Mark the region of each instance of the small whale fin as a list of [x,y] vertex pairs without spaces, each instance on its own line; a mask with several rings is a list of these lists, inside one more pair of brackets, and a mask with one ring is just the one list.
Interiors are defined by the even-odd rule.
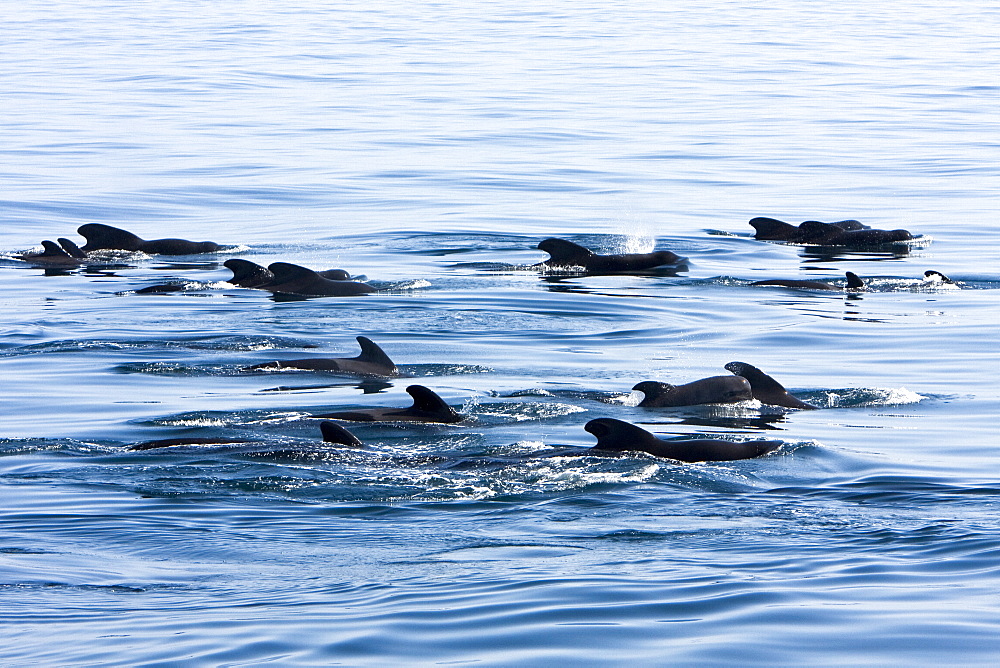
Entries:
[[767,217],[755,217],[748,222],[755,230],[755,237],[759,239],[772,240],[780,240],[788,238],[797,234],[798,230],[795,226],[783,221]]
[[397,371],[396,365],[382,349],[369,338],[362,336],[357,336],[356,338],[361,348],[361,354],[354,358],[356,360],[360,362],[365,362],[387,367],[394,373]]
[[412,409],[421,411],[432,414],[441,418],[447,418],[440,421],[457,422],[462,418],[435,393],[427,387],[419,385],[411,385],[406,388],[406,392],[411,395],[414,401]]
[[571,265],[578,264],[595,255],[592,251],[575,243],[563,239],[553,238],[549,238],[544,240],[538,244],[537,248],[549,254],[551,257],[542,264],[562,264]]
[[71,256],[57,244],[50,240],[43,240],[41,243],[44,251],[38,257],[51,257],[70,258]]
[[320,425],[320,429],[324,442],[340,444],[355,447],[360,447],[364,445],[355,435],[343,427],[331,421],[323,421]]
[[954,281],[942,273],[938,271],[934,270],[928,270],[923,273],[926,280],[934,280],[939,281],[943,283],[954,283]]
[[72,240],[65,238],[58,238],[58,243],[67,254],[78,259],[82,259],[86,257],[86,253],[75,244]]
[[735,374],[744,378],[750,383],[754,398],[763,403],[793,408],[808,409],[817,409],[818,407],[800,400],[788,393],[786,389],[777,381],[756,367],[747,363],[739,362],[731,362],[726,364],[724,368]]
[[854,273],[847,271],[846,274],[847,281],[846,288],[852,290],[863,289],[865,285],[864,281],[860,277]]
[[145,241],[133,233],[122,229],[99,223],[88,223],[79,227],[77,232],[88,241],[81,249],[86,252],[94,250],[109,249],[136,251]]

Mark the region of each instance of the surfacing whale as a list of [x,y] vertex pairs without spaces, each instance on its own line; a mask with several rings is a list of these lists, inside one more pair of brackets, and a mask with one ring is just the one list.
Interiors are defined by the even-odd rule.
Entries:
[[638,405],[642,407],[673,407],[706,404],[733,403],[753,399],[750,383],[745,379],[738,376],[716,376],[698,380],[682,385],[675,385],[654,381],[644,381],[635,385],[631,390],[643,392],[644,398]]
[[755,286],[776,286],[808,289],[837,291],[848,290],[860,290],[864,289],[865,285],[862,279],[852,272],[846,272],[847,282],[845,286],[839,286],[821,281],[788,279],[772,279],[752,282],[750,285]]
[[352,411],[344,411],[315,415],[311,417],[363,422],[386,421],[432,422],[439,423],[455,423],[460,421],[464,418],[443,401],[438,395],[428,388],[420,385],[411,385],[406,388],[406,392],[413,398],[413,406],[406,408],[381,408],[359,409]]
[[198,242],[172,238],[153,240],[145,240],[128,231],[98,223],[88,223],[78,228],[78,233],[87,239],[87,243],[82,247],[82,251],[87,252],[98,250],[114,250],[137,251],[151,254],[176,255],[211,253],[219,250],[219,245],[210,241]]
[[[247,260],[239,259],[230,259],[222,263],[235,274],[228,282],[241,287],[267,289],[264,287],[276,280],[274,274],[267,268]],[[351,279],[350,273],[339,268],[315,272],[320,276],[327,279],[345,281]]]
[[818,409],[819,407],[800,400],[792,395],[779,383],[756,367],[742,362],[731,362],[726,364],[724,368],[749,381],[755,399],[765,404],[802,409]]
[[600,255],[580,245],[563,239],[549,238],[539,243],[537,248],[548,253],[550,258],[531,267],[538,268],[570,268],[581,267],[586,271],[593,274],[612,273],[626,273],[647,270],[666,265],[676,265],[685,259],[669,251],[658,251],[641,254]]
[[358,356],[349,358],[310,358],[287,360],[279,360],[246,367],[245,370],[292,368],[297,369],[327,371],[364,375],[381,376],[399,376],[399,371],[395,364],[383,350],[369,338],[362,336],[356,337],[362,351]]
[[273,276],[271,282],[256,287],[278,294],[287,294],[305,296],[348,296],[364,294],[375,292],[376,288],[362,282],[347,280],[339,280],[327,278],[312,270],[302,266],[283,262],[277,262],[269,265],[267,269]]
[[740,460],[757,457],[773,451],[782,445],[782,441],[770,440],[758,440],[739,442],[716,439],[699,439],[663,440],[642,428],[620,420],[609,418],[598,418],[585,424],[585,430],[597,437],[598,441],[593,449],[613,451],[641,451],[657,456],[685,462],[724,461]]
[[847,246],[870,246],[912,240],[913,236],[906,230],[888,230],[874,229],[855,220],[847,220],[828,223],[817,221],[805,221],[797,226],[776,219],[765,217],[757,217],[750,220],[749,224],[755,229],[755,238],[761,240],[769,240],[812,245]]
[[24,253],[17,257],[22,260],[34,264],[52,267],[75,267],[83,264],[83,260],[72,255],[59,245],[50,240],[44,240],[40,243],[44,249],[40,252],[32,252]]

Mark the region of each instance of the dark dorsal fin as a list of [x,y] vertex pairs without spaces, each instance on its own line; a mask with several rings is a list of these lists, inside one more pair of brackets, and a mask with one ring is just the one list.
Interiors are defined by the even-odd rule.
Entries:
[[58,238],[58,242],[64,251],[71,256],[75,258],[81,259],[86,257],[86,253],[76,245],[73,241],[66,238]]
[[804,239],[809,240],[844,232],[844,230],[835,225],[819,221],[813,221],[805,221],[797,227]]
[[459,418],[458,414],[449,406],[435,393],[427,387],[419,385],[411,385],[406,388],[406,392],[411,395],[414,401],[412,408],[421,411],[436,415],[454,418]]
[[67,253],[56,243],[50,240],[43,240],[41,243],[44,251],[39,256],[50,257],[70,258],[71,256]]
[[550,238],[544,240],[538,244],[537,248],[547,253],[552,257],[544,263],[555,264],[578,264],[595,255],[591,250],[569,241],[556,238]]
[[741,362],[729,362],[724,368],[739,376],[746,378],[750,382],[752,389],[756,392],[786,392],[785,388],[779,383],[771,377],[763,372],[755,366]]
[[314,271],[303,266],[282,262],[276,262],[268,265],[267,269],[274,275],[274,283],[278,284],[286,282],[306,279],[311,280],[325,280]]
[[104,249],[111,249],[135,251],[144,243],[143,239],[128,231],[98,223],[90,223],[80,226],[77,231],[80,235],[87,239],[87,243],[82,247],[82,251],[88,251]]
[[924,272],[925,278],[931,280],[938,280],[944,283],[953,283],[954,281],[942,273],[938,271],[934,270],[928,270]]
[[397,370],[395,364],[383,350],[369,338],[362,336],[356,337],[361,349],[362,353],[353,359],[362,362],[366,362],[390,368],[394,373]]
[[341,444],[356,447],[363,446],[363,443],[353,434],[343,427],[331,421],[323,421],[320,425],[320,429],[324,442]]
[[849,289],[861,289],[865,287],[864,281],[858,276],[852,272],[846,272],[847,283],[846,288]]
[[599,439],[594,447],[598,449],[615,451],[634,450],[642,450],[641,444],[652,445],[660,445],[661,440],[651,433],[635,425],[619,420],[611,418],[599,418],[590,421],[585,425],[584,429]]
[[644,393],[644,398],[640,405],[652,401],[662,396],[675,388],[675,386],[670,384],[656,381],[643,381],[633,386],[632,390]]
[[225,261],[224,266],[233,272],[233,277],[226,282],[243,287],[254,287],[261,286],[274,280],[274,275],[267,268],[252,262],[246,260],[233,258]]
[[756,232],[755,236],[760,239],[774,239],[781,240],[798,233],[797,229],[794,225],[775,219],[767,217],[755,217],[748,222],[754,228]]

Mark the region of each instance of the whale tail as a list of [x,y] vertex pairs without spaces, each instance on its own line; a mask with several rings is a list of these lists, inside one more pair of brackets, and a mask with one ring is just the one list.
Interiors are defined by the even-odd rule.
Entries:
[[79,227],[77,232],[88,241],[81,249],[85,252],[104,249],[135,251],[139,250],[144,240],[131,232],[99,223],[89,223]]
[[390,374],[397,374],[398,370],[395,364],[383,350],[369,338],[361,336],[356,337],[361,349],[361,354],[354,358],[356,361],[374,364],[388,368]]
[[846,288],[850,290],[857,290],[862,289],[866,286],[864,282],[859,276],[852,272],[846,272],[846,276],[847,280]]
[[411,409],[432,415],[437,422],[458,422],[463,418],[455,410],[445,403],[442,398],[425,386],[417,385],[411,385],[406,388],[406,392],[413,398],[414,402]]
[[343,427],[329,420],[320,423],[320,429],[324,442],[340,444],[355,447],[360,447],[364,445],[355,435]]
[[551,257],[542,264],[563,265],[582,265],[586,260],[594,255],[592,251],[582,246],[566,240],[555,238],[550,238],[544,240],[538,244],[537,248],[549,254]]

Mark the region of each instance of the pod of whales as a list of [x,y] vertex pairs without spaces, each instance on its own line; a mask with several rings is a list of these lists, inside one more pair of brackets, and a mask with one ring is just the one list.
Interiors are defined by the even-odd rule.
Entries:
[[831,223],[825,223],[818,221],[806,221],[797,226],[775,219],[766,217],[757,217],[750,220],[749,224],[755,228],[755,239],[817,245],[861,247],[908,241],[914,238],[910,232],[904,229],[890,230],[874,229],[855,220],[848,220]]
[[395,364],[383,350],[369,338],[362,336],[355,337],[361,348],[361,352],[358,356],[350,358],[310,358],[287,360],[279,360],[246,367],[244,370],[273,369],[289,368],[309,370],[329,371],[362,375],[385,376],[399,376],[399,371]]
[[413,405],[407,408],[381,408],[359,409],[352,411],[343,411],[325,414],[313,415],[312,417],[362,422],[387,421],[454,423],[461,421],[463,417],[443,401],[438,395],[428,388],[420,385],[411,385],[406,388],[406,392],[413,398]]
[[730,461],[754,458],[773,451],[782,445],[782,441],[770,440],[759,440],[736,442],[718,439],[696,439],[668,440],[660,439],[650,432],[632,424],[612,418],[600,418],[588,422],[584,429],[598,438],[594,449],[612,451],[641,451],[657,456],[685,462]]
[[212,253],[219,250],[219,245],[210,241],[198,242],[172,238],[153,240],[145,240],[128,231],[98,223],[89,223],[79,227],[76,231],[88,241],[81,249],[85,252],[100,250],[115,250],[138,251],[150,254],[177,255]]
[[731,403],[753,399],[750,383],[740,376],[717,376],[702,379],[678,386],[655,381],[644,381],[635,385],[631,390],[642,392],[645,398],[637,405],[641,407],[673,407],[706,404]]
[[806,409],[818,409],[819,407],[802,401],[788,393],[782,385],[756,367],[742,362],[731,362],[726,364],[724,368],[736,375],[746,379],[750,384],[754,398],[765,404],[774,405],[791,408]]
[[647,270],[666,265],[676,265],[685,259],[669,251],[659,251],[641,254],[600,255],[582,246],[566,240],[555,238],[548,238],[539,243],[537,248],[548,253],[550,258],[531,267],[538,268],[581,268],[591,274],[624,273]]
[[772,279],[752,282],[750,285],[757,286],[776,286],[807,289],[841,291],[844,290],[859,290],[864,289],[865,285],[863,280],[852,272],[846,272],[847,283],[844,287],[820,281],[787,279]]

